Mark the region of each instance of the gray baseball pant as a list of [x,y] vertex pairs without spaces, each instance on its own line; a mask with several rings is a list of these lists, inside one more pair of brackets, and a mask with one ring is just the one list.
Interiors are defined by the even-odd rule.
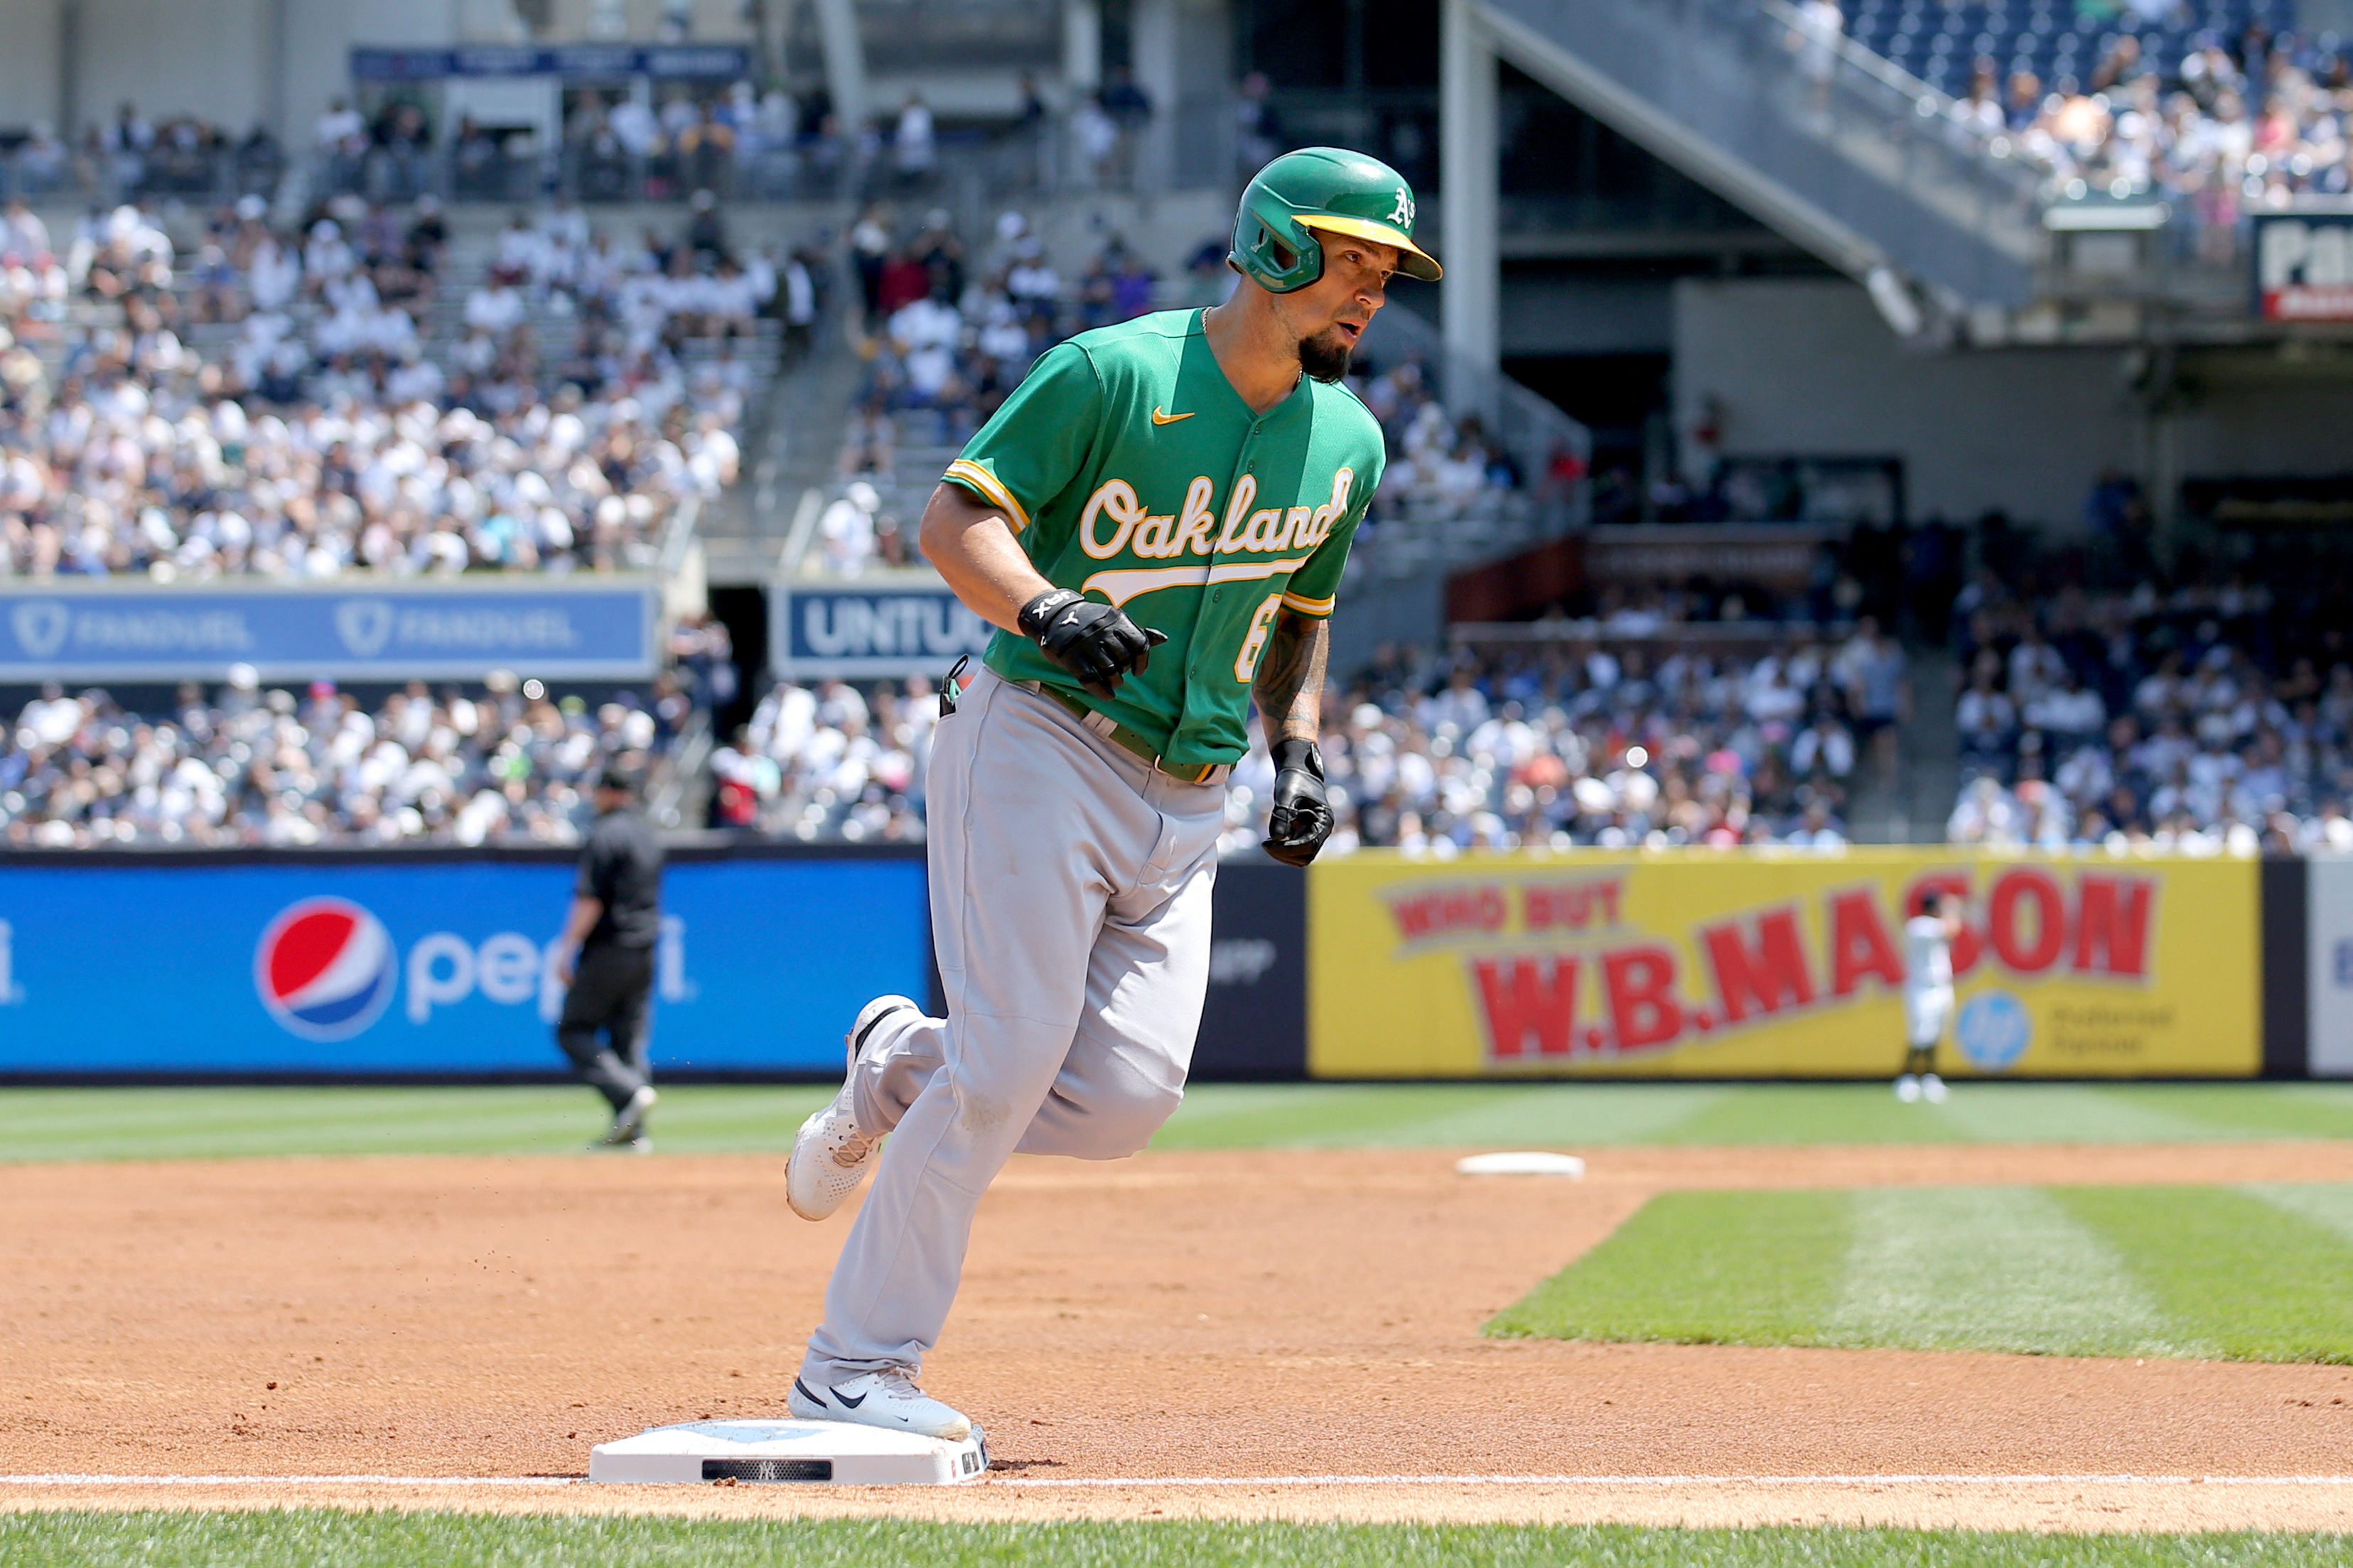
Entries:
[[957,1289],[977,1201],[1014,1152],[1113,1160],[1136,1152],[1178,1105],[1206,994],[1210,944],[1210,897],[1225,804],[1223,783],[1185,784],[1088,730],[1061,705],[984,670],[936,731],[928,775],[928,863],[934,946],[949,1016],[942,1020],[901,1014],[870,1037],[851,1081],[860,1128],[892,1131],[828,1288],[825,1321],[810,1340],[801,1375],[825,1385],[892,1365],[915,1369],[937,1340]]

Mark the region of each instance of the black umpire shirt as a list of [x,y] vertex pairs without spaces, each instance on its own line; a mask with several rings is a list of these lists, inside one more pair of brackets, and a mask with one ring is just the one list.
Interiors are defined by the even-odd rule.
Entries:
[[650,949],[656,945],[659,932],[659,900],[663,853],[648,821],[638,810],[625,807],[600,815],[588,836],[580,862],[576,892],[601,900],[603,911],[583,944],[585,949],[608,944],[628,948]]

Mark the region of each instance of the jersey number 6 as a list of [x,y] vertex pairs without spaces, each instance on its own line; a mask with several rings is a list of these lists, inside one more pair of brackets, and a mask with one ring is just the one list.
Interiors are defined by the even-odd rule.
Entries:
[[1253,679],[1256,668],[1270,637],[1273,620],[1280,608],[1282,595],[1279,593],[1267,597],[1258,607],[1253,616],[1234,666],[1237,680],[1247,685]]

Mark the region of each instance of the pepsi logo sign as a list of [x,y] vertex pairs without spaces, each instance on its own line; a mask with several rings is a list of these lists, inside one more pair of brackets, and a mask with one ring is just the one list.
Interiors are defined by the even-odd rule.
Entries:
[[396,977],[396,952],[384,926],[367,910],[339,897],[316,897],[299,901],[280,913],[265,930],[255,953],[255,984],[265,1008],[289,1032],[314,1041],[340,1041],[356,1036],[373,1024],[391,999]]

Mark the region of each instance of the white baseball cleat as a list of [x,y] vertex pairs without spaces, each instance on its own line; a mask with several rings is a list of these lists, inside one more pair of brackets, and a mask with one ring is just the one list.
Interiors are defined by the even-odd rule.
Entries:
[[1920,1091],[1923,1098],[1930,1103],[1942,1103],[1947,1100],[1948,1093],[1947,1087],[1939,1076],[1932,1072],[1923,1076],[1920,1081]]
[[852,1076],[864,1044],[883,1020],[903,1010],[921,1013],[914,1001],[893,994],[873,999],[860,1012],[846,1039],[847,1058],[844,1086],[828,1104],[804,1121],[786,1164],[786,1197],[792,1210],[806,1220],[820,1221],[831,1215],[862,1183],[881,1136],[862,1133],[856,1124]]
[[807,1419],[843,1421],[950,1440],[961,1440],[976,1434],[974,1424],[962,1413],[923,1393],[904,1368],[892,1367],[878,1373],[862,1374],[841,1384],[813,1388],[806,1377],[796,1376],[787,1403],[792,1415]]
[[1922,1098],[1923,1089],[1921,1079],[1915,1075],[1906,1073],[1900,1076],[1894,1082],[1894,1093],[1899,1101],[1905,1103],[1915,1103]]

